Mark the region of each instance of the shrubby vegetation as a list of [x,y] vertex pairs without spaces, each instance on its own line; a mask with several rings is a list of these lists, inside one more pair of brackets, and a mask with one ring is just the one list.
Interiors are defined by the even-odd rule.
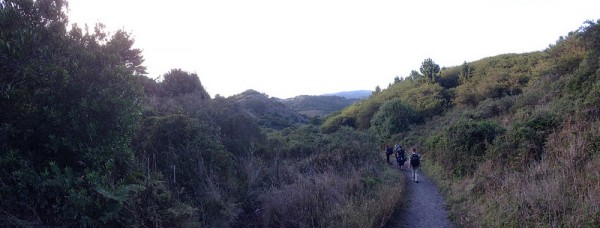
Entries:
[[68,224],[77,223],[90,226],[134,223],[136,217],[127,215],[142,215],[143,183],[135,171],[135,162],[130,144],[132,134],[139,119],[141,88],[136,82],[136,77],[144,72],[140,50],[131,48],[133,42],[127,33],[120,31],[110,34],[103,33],[101,26],[97,26],[94,32],[85,31],[75,26],[70,29],[66,28],[67,19],[63,10],[65,1],[1,1],[0,6],[0,62],[1,88],[0,105],[2,109],[0,116],[0,162],[1,202],[0,219],[5,223],[22,226],[35,226],[45,224]]
[[401,100],[397,98],[390,100],[385,102],[380,109],[374,116],[371,121],[371,125],[381,138],[388,138],[395,134],[396,134],[410,130],[411,125],[419,122],[420,117],[413,108],[407,105],[403,104]]
[[474,173],[479,163],[486,158],[486,152],[489,146],[494,140],[498,136],[502,134],[504,130],[501,126],[494,122],[486,121],[460,120],[442,131],[429,137],[426,142],[427,147],[431,150],[431,156],[438,160],[445,170],[449,171],[450,177],[460,178]]
[[0,223],[9,226],[192,226],[382,227],[402,202],[403,180],[399,172],[387,165],[379,152],[381,143],[399,142],[406,147],[416,147],[425,155],[424,170],[434,177],[446,193],[453,220],[460,226],[600,226],[599,192],[600,104],[599,100],[600,22],[591,21],[543,51],[523,54],[505,54],[451,67],[440,67],[431,59],[425,59],[419,69],[402,78],[396,78],[389,87],[377,90],[368,98],[324,118],[309,120],[273,98],[252,90],[228,98],[210,97],[197,75],[177,69],[168,72],[158,81],[146,77],[141,51],[132,47],[134,41],[126,31],[107,33],[100,24],[92,32],[76,26],[67,29],[66,2],[61,0],[0,1],[0,199]]
[[301,114],[305,115],[309,117],[315,117],[320,118],[328,115],[347,107],[360,99],[349,99],[344,97],[338,96],[314,96],[303,95],[282,100],[281,101],[288,106],[293,110]]
[[342,127],[333,134],[322,133],[316,122],[308,126],[308,119],[291,110],[277,100],[252,90],[227,98],[219,97],[211,98],[196,75],[175,68],[163,75],[161,82],[146,77],[141,51],[132,47],[134,42],[125,31],[105,32],[102,25],[97,25],[91,32],[75,26],[67,29],[66,2],[61,0],[22,0],[18,1],[0,1],[0,107],[0,224],[7,226],[190,226],[195,227],[236,226],[349,226],[370,227],[383,225],[400,203],[403,189],[400,175],[382,162],[374,133]]
[[[585,195],[600,190],[596,186],[598,171],[589,168],[595,166],[597,150],[595,146],[599,134],[593,129],[598,120],[594,111],[595,101],[586,102],[596,83],[592,72],[598,72],[598,65],[590,66],[588,60],[594,61],[599,50],[589,43],[598,39],[599,25],[595,22],[588,22],[584,27],[564,38],[543,52],[515,55],[511,61],[502,55],[502,60],[513,63],[506,66],[508,81],[515,81],[501,86],[502,95],[494,93],[485,100],[474,103],[479,105],[468,111],[472,117],[501,124],[506,130],[490,142],[486,142],[481,150],[486,155],[476,163],[477,167],[473,173],[458,179],[449,179],[448,169],[440,169],[438,174],[448,188],[455,219],[458,223],[473,226],[598,226],[600,211],[594,206],[598,201]],[[434,146],[427,147],[436,153],[444,153],[441,149]],[[487,88],[499,87],[495,86],[483,85]],[[456,163],[464,165],[472,161]],[[438,164],[444,164],[443,160],[438,160]],[[466,152],[470,150],[459,150],[456,152]],[[436,141],[431,136],[428,141]],[[455,109],[452,115],[459,114]]]
[[[360,130],[370,129],[377,132],[380,142],[399,141],[404,145],[415,145],[429,158],[425,163],[425,170],[434,177],[446,192],[453,219],[457,224],[465,226],[600,226],[600,211],[597,206],[598,199],[593,192],[600,191],[597,184],[600,173],[597,169],[598,155],[598,89],[600,22],[588,21],[578,30],[559,40],[544,51],[521,54],[508,54],[491,57],[453,67],[438,68],[431,59],[425,59],[419,72],[413,71],[403,80],[396,79],[388,88],[377,91],[370,98],[352,106],[326,119],[321,128],[326,132],[334,132],[345,125]],[[363,119],[371,119],[370,125],[363,123]]]
[[292,127],[308,123],[307,117],[300,114],[294,110],[290,109],[277,98],[271,98],[267,95],[253,90],[248,90],[242,93],[232,96],[227,99],[242,107],[242,111],[246,112],[262,126],[268,128],[281,130],[288,127]]

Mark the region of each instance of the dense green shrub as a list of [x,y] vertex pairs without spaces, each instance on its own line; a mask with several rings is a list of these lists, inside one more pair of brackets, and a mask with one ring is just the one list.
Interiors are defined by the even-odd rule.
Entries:
[[[459,67],[451,67],[449,68],[442,68],[440,73],[440,77],[437,80],[439,84],[443,87],[447,89],[455,88],[459,85],[461,76],[463,72],[460,71],[463,70]],[[469,73],[467,68],[467,74]]]
[[402,103],[402,102],[399,98],[395,98],[386,102],[380,107],[379,111],[375,114],[371,120],[371,126],[380,137],[380,138],[385,139],[389,138],[391,135],[410,130],[410,126],[414,124],[419,123],[420,119],[416,112],[413,108]]
[[283,153],[281,155],[287,158],[305,158],[313,154],[319,153],[322,149],[322,135],[317,127],[311,125],[307,125],[294,129],[286,129],[281,133],[286,137],[285,141],[285,145],[283,149]]
[[489,155],[491,159],[501,159],[504,165],[513,169],[519,170],[534,161],[541,161],[544,154],[547,137],[559,127],[561,126],[561,119],[557,114],[547,111],[536,111],[529,119],[522,121],[517,121],[509,128],[504,137],[500,138],[494,142],[494,146]]
[[475,119],[489,119],[494,117],[503,115],[507,114],[513,106],[515,102],[516,98],[515,96],[507,96],[505,97],[492,99],[492,98],[479,102],[476,108],[472,110],[467,114],[470,118]]
[[340,113],[341,114],[334,114],[331,116],[327,117],[321,126],[322,131],[326,133],[332,133],[338,130],[343,126],[345,126],[355,128],[356,126],[356,118],[352,117],[345,116]]
[[506,131],[500,125],[494,122],[484,121],[462,120],[450,126],[442,132],[431,136],[426,140],[426,145],[431,151],[435,160],[444,165],[446,169],[450,171],[453,176],[460,177],[471,174],[476,170],[478,164],[483,160],[487,150],[498,136],[502,135]]
[[207,113],[204,115],[199,115],[196,117],[203,119],[210,119],[219,129],[220,139],[226,150],[231,153],[236,157],[245,158],[255,153],[262,152],[266,146],[266,137],[256,120],[252,118],[249,114],[243,111],[242,108],[236,105],[232,102],[223,98],[215,98],[202,108]]
[[426,83],[409,88],[401,93],[400,98],[404,103],[414,108],[421,118],[430,118],[436,115],[438,115],[444,112],[448,105],[448,97],[446,96],[444,88],[438,84]]
[[355,131],[351,128],[345,127],[332,134],[325,135],[324,139],[325,143],[324,147],[325,153],[328,153],[328,156],[333,156],[339,158],[341,162],[336,164],[338,170],[343,173],[348,171],[353,167],[347,165],[352,165],[355,167],[359,167],[363,164],[376,162],[380,159],[377,155],[378,149],[377,141],[372,131]]
[[143,161],[148,161],[150,172],[160,172],[166,177],[166,181],[174,193],[179,194],[178,198],[185,202],[192,202],[199,207],[200,213],[206,224],[212,224],[228,217],[228,197],[216,197],[226,191],[230,191],[234,188],[233,183],[235,177],[233,172],[234,166],[233,156],[219,143],[218,132],[211,126],[195,118],[191,118],[183,115],[171,115],[163,117],[154,117],[146,119],[136,135],[136,156]]

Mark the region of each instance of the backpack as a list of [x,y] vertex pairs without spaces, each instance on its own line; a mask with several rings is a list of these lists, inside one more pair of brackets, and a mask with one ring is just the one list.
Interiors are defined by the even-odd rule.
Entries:
[[412,155],[411,153],[410,160],[410,165],[414,167],[416,167],[420,165],[420,156],[418,154],[414,153]]
[[386,150],[386,155],[390,155],[393,154],[393,148],[392,147],[388,147]]
[[399,155],[397,158],[398,165],[403,166],[406,160],[407,159],[403,156]]

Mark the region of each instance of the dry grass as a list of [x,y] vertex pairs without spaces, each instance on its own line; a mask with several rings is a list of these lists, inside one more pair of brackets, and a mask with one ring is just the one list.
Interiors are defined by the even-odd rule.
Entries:
[[459,226],[476,227],[600,227],[600,177],[600,152],[598,147],[600,136],[600,122],[588,122],[573,120],[564,123],[564,127],[558,131],[550,135],[546,144],[546,154],[541,162],[532,163],[521,172],[507,169],[499,161],[489,160],[479,164],[477,171],[474,175],[460,180],[446,180],[442,169],[434,165],[428,168],[428,172],[438,180],[442,180],[441,184],[448,194],[448,199],[451,209],[451,217]]
[[400,207],[399,203],[403,202],[404,190],[403,184],[404,182],[403,177],[397,170],[387,167],[384,182],[385,183],[376,187],[375,191],[371,194],[361,194],[349,200],[349,203],[344,206],[337,214],[341,215],[342,220],[341,227],[383,227],[385,224],[391,217],[396,209]]
[[311,175],[298,175],[297,180],[289,185],[274,189],[264,194],[262,198],[263,206],[262,220],[264,226],[273,227],[382,227],[398,207],[403,193],[402,178],[396,170],[386,170],[381,179],[371,179],[356,169],[351,175],[339,175],[333,172],[327,172]]

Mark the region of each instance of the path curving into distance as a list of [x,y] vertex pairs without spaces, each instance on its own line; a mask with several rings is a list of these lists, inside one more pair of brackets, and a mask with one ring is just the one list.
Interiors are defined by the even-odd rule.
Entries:
[[448,214],[444,207],[444,199],[438,190],[436,185],[426,177],[420,174],[418,178],[419,182],[417,183],[413,182],[411,178],[412,174],[409,167],[402,171],[405,176],[406,192],[407,192],[405,205],[393,216],[395,216],[385,227],[399,227],[416,228],[425,227],[429,228],[442,227],[455,227],[448,218]]

